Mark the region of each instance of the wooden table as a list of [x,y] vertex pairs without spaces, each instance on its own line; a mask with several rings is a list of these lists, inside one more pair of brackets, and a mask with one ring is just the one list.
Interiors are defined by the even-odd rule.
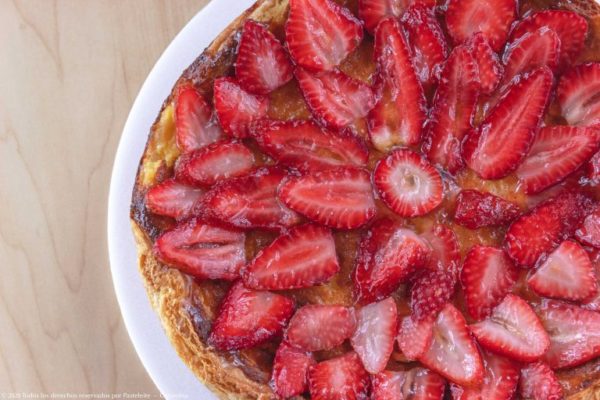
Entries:
[[107,255],[106,232],[107,196],[111,169],[116,149],[127,114],[144,79],[163,50],[182,27],[209,0],[0,0],[0,380],[0,399],[3,393],[146,393],[155,398],[160,396],[136,355],[124,327],[113,290]]

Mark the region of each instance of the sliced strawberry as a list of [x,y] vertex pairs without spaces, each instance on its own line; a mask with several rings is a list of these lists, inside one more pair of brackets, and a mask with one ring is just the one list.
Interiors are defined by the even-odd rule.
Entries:
[[463,315],[449,302],[438,315],[433,328],[433,340],[424,355],[418,358],[424,365],[456,384],[467,386],[477,386],[482,382],[484,371],[482,360],[474,341],[469,332]]
[[563,399],[563,390],[559,380],[547,364],[540,362],[530,364],[521,370],[521,377],[519,387],[520,395],[524,398],[534,400],[559,400]]
[[348,130],[343,130],[339,132],[335,132],[320,127],[312,121],[282,121],[264,120],[257,123],[254,128],[254,136],[261,150],[277,160],[281,164],[295,168],[302,172],[322,170],[337,166],[366,166],[368,159],[368,150],[365,143],[358,137]]
[[341,62],[351,52],[358,46],[363,37],[362,25],[359,20],[355,18],[349,10],[330,0],[290,0],[290,9],[285,28],[286,42],[292,58],[296,64],[308,69],[315,71],[331,70]]
[[589,214],[584,220],[582,224],[575,234],[577,238],[581,243],[598,248],[600,248],[600,207],[597,207],[595,211]]
[[370,304],[362,308],[356,313],[357,319],[356,329],[351,339],[351,343],[354,350],[360,358],[366,370],[370,373],[375,374],[384,370],[387,364],[393,350],[397,331],[397,309],[395,301],[390,297],[377,303]]
[[306,224],[292,229],[277,238],[268,246],[259,252],[255,258],[247,265],[242,274],[245,285],[250,288],[262,290],[280,290],[310,287],[327,281],[339,271],[334,239],[330,229],[313,224]]
[[283,341],[279,346],[274,358],[273,365],[271,383],[276,394],[284,398],[288,398],[300,395],[308,389],[308,369],[316,363],[312,354],[295,348]]
[[371,400],[403,400],[404,398],[402,391],[404,385],[406,373],[403,371],[384,371],[372,376],[372,383]]
[[463,154],[466,164],[484,179],[496,179],[504,177],[516,169],[522,161],[529,150],[542,119],[548,100],[552,84],[553,77],[552,72],[545,67],[534,71],[513,84],[490,112],[478,128],[471,130],[463,144]]
[[566,72],[562,77],[558,86],[557,93],[557,99],[561,109],[562,114],[570,125],[587,126],[596,126],[600,125],[600,102],[598,96],[600,89],[600,63],[587,63],[575,67]]
[[374,107],[376,99],[371,87],[363,82],[355,79],[338,70],[327,71],[315,74],[301,68],[297,68],[295,74],[306,102],[313,115],[320,123],[336,128],[342,128],[363,117]]
[[399,22],[394,18],[386,18],[379,25],[375,33],[374,51],[377,68],[375,79],[375,85],[378,95],[378,102],[368,115],[368,128],[372,143],[377,150],[386,152],[395,145],[414,145],[420,142],[422,125],[425,121],[427,105],[423,90],[412,61],[411,52]]
[[478,229],[482,227],[491,226],[504,225],[509,223],[520,215],[521,211],[518,205],[499,197],[486,192],[480,192],[476,190],[462,190],[456,198],[456,207],[454,217],[455,222],[470,229]]
[[333,399],[356,400],[367,400],[370,386],[370,378],[368,372],[364,369],[358,356],[355,353],[351,352],[342,356],[318,363],[318,364],[309,368],[309,386],[311,399],[316,400],[329,400]]
[[592,185],[596,185],[600,184],[600,151],[593,156],[586,166],[587,176],[588,179]]
[[287,175],[283,170],[276,167],[263,167],[246,176],[234,178],[224,181],[212,188],[204,197],[203,204],[206,215],[235,227],[246,229],[258,228],[275,229],[290,227],[301,221],[299,215],[282,205],[277,198],[277,189],[282,181]]
[[401,17],[407,7],[412,4],[422,4],[432,7],[436,5],[436,0],[358,0],[358,13],[359,17],[363,22],[366,30],[371,33],[374,33],[375,29],[381,20],[391,16],[398,18]]
[[285,84],[293,78],[293,68],[285,50],[281,44],[265,26],[252,20],[247,20],[244,24],[238,47],[238,52],[235,64],[235,72],[240,86],[249,92],[261,95],[265,95]]
[[473,57],[477,63],[479,71],[479,77],[481,93],[488,95],[493,93],[503,76],[504,70],[498,56],[494,51],[486,38],[482,32],[478,32],[469,39],[468,46],[473,51]]
[[477,320],[487,317],[493,308],[497,306],[511,290],[519,276],[519,272],[510,259],[501,249],[485,246],[473,246],[466,257],[461,272],[461,279],[467,310],[471,317]]
[[397,341],[400,349],[405,357],[410,360],[415,360],[423,356],[429,347],[433,338],[433,325],[436,319],[436,315],[430,315],[422,320],[417,320],[411,316],[404,317],[399,326]]
[[[597,294],[594,296],[584,300],[582,306],[582,308],[594,311],[600,311],[600,290],[598,290]],[[592,252],[590,257],[594,266],[595,273],[597,286],[600,287],[600,251],[596,250]]]
[[413,314],[413,318],[419,320],[425,318],[430,315],[435,315],[441,310],[454,294],[457,276],[451,271],[439,270],[430,270],[426,269],[417,273],[413,280],[410,292],[410,304]]
[[532,308],[521,297],[509,293],[500,304],[494,308],[489,318],[470,326],[471,331],[481,346],[495,353],[506,356],[514,360],[528,362],[536,361],[546,352],[550,345],[550,339]]
[[204,223],[199,218],[193,218],[165,232],[155,241],[153,251],[159,260],[186,273],[202,279],[215,279],[234,280],[239,277],[239,272],[245,261],[245,236],[242,232],[217,227]]
[[426,214],[439,206],[443,199],[443,189],[442,178],[438,171],[416,152],[406,149],[397,149],[379,162],[374,171],[373,182],[384,202],[397,214],[404,217],[412,217]]
[[518,386],[520,371],[519,365],[508,359],[503,357],[484,352],[483,358],[485,369],[485,375],[483,380],[483,384],[480,388],[475,387],[471,388],[451,385],[452,400],[511,400]]
[[145,204],[148,210],[155,214],[167,216],[177,219],[182,219],[190,215],[194,207],[200,200],[204,194],[204,190],[188,185],[181,183],[174,179],[168,179],[154,186],[146,192],[145,200]]
[[269,105],[269,101],[267,97],[249,93],[242,89],[236,80],[230,77],[221,77],[214,80],[214,104],[217,117],[222,128],[227,135],[237,138],[244,138],[248,136],[251,123],[265,116]]
[[438,400],[442,399],[445,391],[445,380],[437,374],[425,368],[414,368],[408,371],[385,371],[372,377],[372,387],[373,385],[371,400]]
[[314,304],[303,306],[295,313],[290,322],[286,334],[286,338],[290,344],[298,348],[309,351],[316,351],[330,349],[341,344],[347,339],[351,337],[355,330],[356,326],[356,317],[353,309],[337,305],[320,305]]
[[455,234],[453,230],[446,226],[441,224],[436,224],[428,231],[423,232],[421,236],[431,247],[432,251],[428,267],[432,270],[439,270],[452,272],[457,277],[460,261],[459,245]]
[[366,170],[347,167],[313,173],[299,177],[290,176],[280,185],[278,193],[280,199],[291,209],[320,224],[339,229],[352,229],[360,227],[369,221],[375,214],[375,204],[369,175]]

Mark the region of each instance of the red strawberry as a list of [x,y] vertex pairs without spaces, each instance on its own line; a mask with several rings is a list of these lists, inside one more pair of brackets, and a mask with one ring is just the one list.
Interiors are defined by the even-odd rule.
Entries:
[[581,243],[598,248],[600,248],[600,207],[596,207],[596,210],[587,216],[584,220],[582,224],[575,234],[577,238]]
[[364,36],[361,22],[353,16],[349,10],[330,0],[290,0],[290,10],[285,27],[286,41],[291,56],[297,65],[315,71],[331,70],[341,62],[351,52],[358,46]]
[[336,128],[342,128],[363,117],[374,107],[376,99],[371,87],[363,82],[355,79],[338,70],[327,71],[315,74],[309,72],[301,68],[297,68],[295,74],[306,102],[313,115],[320,123]]
[[[598,290],[597,294],[594,296],[584,300],[582,306],[582,308],[594,311],[600,311],[600,290]],[[597,286],[600,286],[600,251],[593,251],[590,257],[594,266],[595,275],[596,279]]]
[[411,217],[424,215],[436,208],[443,201],[443,188],[442,179],[438,171],[416,152],[406,149],[397,149],[379,162],[375,168],[373,178],[373,182],[383,201],[397,214],[404,217]]
[[372,377],[372,387],[373,385],[371,400],[438,400],[442,399],[445,391],[445,380],[437,374],[430,371],[424,368],[414,368],[408,371],[385,371]]
[[202,204],[206,214],[212,218],[219,220],[238,228],[247,229],[257,228],[276,229],[293,226],[300,221],[299,215],[283,206],[277,199],[277,187],[287,175],[284,171],[276,167],[263,167],[246,176],[234,178],[224,181],[212,188],[205,196]]
[[208,341],[213,346],[220,350],[236,350],[253,347],[270,340],[281,333],[294,310],[294,301],[286,296],[263,291],[256,291],[245,288],[242,282],[238,281],[228,292],[220,307],[219,313],[212,326]]
[[533,274],[529,278],[527,282],[530,288],[535,292],[541,296],[577,301],[583,300],[594,296],[598,290],[593,266],[587,253],[580,245],[573,241],[567,240],[562,243],[559,247],[550,254]]
[[281,342],[277,351],[273,363],[272,376],[271,380],[273,389],[277,395],[284,398],[288,398],[300,395],[308,389],[308,369],[316,363],[312,354],[295,348],[285,342]]
[[506,92],[478,128],[471,130],[463,144],[463,154],[466,164],[484,179],[496,179],[504,177],[516,169],[522,161],[529,150],[542,119],[548,100],[552,84],[552,72],[545,67],[536,70],[521,79],[508,88]]
[[530,364],[521,370],[521,376],[519,388],[520,394],[523,398],[534,400],[559,400],[563,399],[563,390],[559,380],[547,364],[540,362]]
[[371,400],[403,400],[404,398],[402,391],[405,381],[406,371],[384,371],[372,376],[372,383]]
[[519,272],[510,259],[501,249],[485,246],[473,246],[466,257],[461,272],[461,279],[467,310],[471,317],[477,320],[487,317],[493,308],[497,306],[511,290],[519,276]]
[[373,303],[366,306],[361,309],[356,313],[357,319],[356,329],[351,339],[351,343],[354,350],[360,358],[366,370],[370,373],[375,374],[384,370],[387,364],[393,350],[397,331],[397,311],[396,304],[392,298],[388,298],[377,303]]
[[243,27],[242,34],[239,41],[237,58],[235,64],[235,73],[241,87],[249,92],[261,95],[265,95],[285,84],[293,78],[293,68],[284,48],[271,32],[263,25],[252,20],[247,20]]
[[201,94],[191,85],[187,85],[179,88],[175,102],[175,116],[176,142],[179,149],[185,153],[202,147],[219,140],[222,136],[222,132],[212,115],[211,108]]
[[596,185],[600,184],[600,151],[593,156],[586,166],[587,172],[587,177],[592,185]]
[[330,170],[322,171],[298,177],[289,176],[279,187],[279,198],[291,209],[320,224],[339,229],[352,229],[357,228],[365,224],[374,216],[376,211],[369,174],[366,170],[347,167]]
[[520,210],[519,206],[502,198],[486,192],[480,192],[476,190],[462,190],[456,198],[456,207],[454,217],[455,222],[470,229],[477,229],[482,227],[491,226],[504,225],[509,223],[520,215]]
[[260,251],[254,259],[247,265],[242,274],[245,285],[250,288],[262,290],[278,290],[310,287],[327,281],[339,271],[334,239],[331,231],[327,228],[312,224],[307,224],[293,228],[273,241],[270,245]]
[[190,215],[194,207],[202,197],[204,190],[178,182],[174,179],[168,179],[154,186],[146,192],[145,200],[145,204],[148,210],[155,214],[167,216],[177,219],[182,219]]
[[517,387],[519,380],[520,370],[519,365],[506,358],[488,353],[483,351],[483,358],[485,369],[485,374],[482,387],[466,388],[456,385],[451,385],[452,400],[508,400],[512,399]]
[[245,235],[241,232],[208,225],[197,218],[193,218],[165,232],[155,241],[153,251],[159,260],[186,273],[202,279],[215,279],[234,280],[239,277],[239,271],[245,262]]
[[398,18],[402,15],[407,7],[412,4],[422,4],[432,7],[436,5],[436,0],[359,0],[358,9],[358,13],[359,17],[363,22],[368,32],[373,33],[379,22],[387,17],[393,16]]
[[423,356],[429,347],[433,338],[433,325],[436,319],[436,315],[430,315],[425,318],[418,321],[411,316],[407,316],[401,321],[397,336],[398,345],[404,356],[410,360],[415,360]]
[[456,384],[467,386],[477,386],[482,382],[484,371],[482,360],[474,341],[469,332],[463,315],[451,304],[447,304],[437,317],[433,327],[433,340],[424,355],[419,358],[424,365]]
[[370,386],[370,377],[363,367],[358,356],[355,353],[351,352],[342,356],[318,363],[318,364],[309,368],[309,387],[311,399],[316,400],[329,400],[333,399],[354,400],[367,400]]
[[428,267],[432,270],[439,270],[452,272],[457,277],[460,262],[459,245],[454,231],[446,226],[441,224],[435,224],[432,229],[421,234],[421,236],[431,246],[432,250]]
[[482,32],[478,32],[469,39],[468,46],[472,51],[473,57],[477,63],[479,71],[479,77],[481,93],[488,95],[493,93],[503,76],[504,70],[501,64],[498,56],[491,47],[488,41]]
[[562,114],[570,125],[587,126],[596,126],[600,125],[600,103],[597,95],[600,90],[600,63],[587,63],[575,67],[566,72],[562,77],[558,86],[557,93],[557,99],[561,108]]
[[354,309],[336,305],[314,305],[306,305],[300,308],[291,319],[286,334],[286,338],[290,344],[298,348],[309,351],[327,350],[339,345],[352,336],[356,327],[356,319]]
[[489,318],[470,326],[471,331],[481,346],[493,352],[518,361],[530,362],[538,360],[548,349],[550,345],[549,337],[535,313],[523,299],[513,294],[508,294],[500,304],[494,308]]
[[227,135],[237,138],[244,138],[248,136],[250,124],[254,121],[260,119],[266,115],[269,105],[269,101],[267,97],[249,93],[242,89],[236,80],[230,77],[221,77],[214,80],[214,104],[216,113],[221,126]]
[[424,270],[419,272],[413,280],[410,293],[410,304],[413,314],[413,318],[419,320],[425,318],[430,315],[435,315],[441,310],[454,294],[456,282],[456,276],[453,271],[435,270]]
[[421,130],[426,117],[426,101],[423,90],[412,61],[411,52],[399,22],[394,18],[387,18],[378,25],[375,34],[374,52],[377,69],[375,80],[375,86],[378,96],[378,102],[368,115],[368,129],[374,147],[379,151],[386,152],[395,145],[414,145],[419,143],[421,135]]
[[348,130],[337,132],[321,128],[312,121],[282,121],[264,120],[257,123],[254,128],[254,136],[261,150],[277,160],[281,164],[295,168],[303,172],[312,171],[317,171],[337,166],[366,166],[368,159],[368,150],[365,143],[357,136]]

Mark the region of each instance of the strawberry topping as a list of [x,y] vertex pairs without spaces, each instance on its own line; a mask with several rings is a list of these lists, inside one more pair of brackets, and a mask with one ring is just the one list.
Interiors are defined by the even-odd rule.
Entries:
[[432,250],[428,268],[432,270],[439,270],[452,272],[453,276],[457,276],[460,262],[459,245],[454,231],[447,226],[442,224],[436,224],[429,230],[422,233],[421,236],[430,245]]
[[431,343],[433,336],[433,325],[437,315],[430,315],[420,320],[416,320],[413,316],[408,316],[402,319],[399,327],[397,339],[399,347],[405,357],[409,360],[416,360],[425,354]]
[[500,197],[484,192],[468,189],[460,192],[456,199],[456,207],[454,215],[454,221],[458,224],[466,227],[470,229],[476,229],[488,226],[504,225],[510,222],[520,215],[520,210],[519,206]]
[[191,213],[204,194],[204,190],[181,183],[174,179],[168,179],[156,185],[147,191],[145,198],[145,206],[153,213],[160,215],[168,216],[179,220],[188,217]]
[[284,398],[288,398],[302,394],[308,389],[308,369],[316,363],[312,354],[295,348],[283,341],[279,346],[274,359],[271,383],[276,394]]
[[600,125],[600,102],[598,96],[600,89],[600,63],[587,63],[575,67],[566,72],[562,77],[559,83],[557,91],[557,99],[561,109],[562,114],[570,125],[587,126],[595,126]]
[[498,56],[492,48],[483,33],[479,32],[474,35],[471,38],[467,43],[472,52],[474,59],[477,63],[479,71],[479,77],[481,93],[487,95],[492,94],[502,79],[504,71]]
[[582,224],[575,234],[577,238],[581,243],[598,248],[600,248],[600,207],[596,207],[596,210],[588,215],[584,220]]
[[372,377],[372,400],[437,400],[442,399],[444,394],[446,385],[444,379],[437,374],[424,368],[414,368],[407,371],[385,371]]
[[358,356],[355,353],[351,352],[342,356],[321,362],[309,368],[309,387],[312,400],[329,400],[333,399],[354,400],[367,400],[370,387],[370,378],[368,372],[364,369]]
[[175,103],[175,114],[176,142],[179,149],[185,153],[202,147],[219,140],[222,136],[222,132],[213,115],[210,107],[206,101],[202,96],[194,87],[186,85],[180,88],[177,95]]
[[453,271],[445,270],[432,270],[426,269],[419,272],[413,280],[410,292],[410,304],[413,314],[413,318],[419,320],[425,318],[430,315],[436,315],[445,305],[450,300],[454,293],[457,278]]
[[298,348],[309,351],[314,351],[331,349],[341,344],[347,339],[351,337],[355,330],[356,326],[356,319],[354,310],[343,306],[333,305],[306,305],[301,308],[295,313],[290,322],[286,334],[286,339],[292,345]]
[[557,377],[547,364],[540,362],[530,364],[521,370],[521,377],[519,387],[520,393],[523,398],[534,400],[559,400],[563,399],[563,389]]

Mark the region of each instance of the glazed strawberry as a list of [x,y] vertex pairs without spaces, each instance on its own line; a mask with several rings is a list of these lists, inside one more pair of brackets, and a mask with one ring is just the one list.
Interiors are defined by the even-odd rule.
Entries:
[[288,398],[302,394],[308,389],[308,369],[316,363],[312,354],[295,348],[283,341],[279,346],[274,358],[271,381],[272,386],[276,394],[284,398]]
[[518,361],[530,362],[538,360],[548,349],[550,345],[550,339],[532,308],[521,297],[509,293],[500,304],[494,308],[489,318],[470,326],[471,331],[481,346],[493,352]]
[[379,22],[387,17],[393,16],[398,18],[401,17],[407,7],[412,4],[422,4],[432,7],[436,4],[435,0],[358,0],[358,14],[368,32],[373,33]]
[[318,363],[318,364],[309,368],[309,387],[311,399],[316,400],[344,399],[345,400],[367,400],[370,386],[370,377],[363,367],[359,358],[355,353],[351,352],[342,356]]
[[246,287],[262,290],[277,290],[303,288],[313,286],[327,281],[339,271],[334,239],[330,229],[312,224],[307,224],[294,228],[275,239],[270,245],[260,251],[256,256],[245,268],[242,275]]
[[246,176],[234,178],[224,181],[213,187],[205,196],[202,203],[202,209],[208,217],[221,221],[238,228],[247,229],[255,228],[278,229],[292,226],[300,222],[300,216],[282,205],[277,198],[277,188],[287,175],[282,169],[275,167],[263,167]]
[[205,190],[181,183],[174,179],[168,179],[154,186],[146,192],[145,201],[145,205],[152,213],[171,217],[177,219],[182,219],[190,215],[194,207],[203,196]]
[[[599,289],[596,295],[586,299],[583,301],[581,307],[588,310],[596,311],[600,311],[600,291]],[[596,250],[590,254],[590,258],[594,267],[594,270],[596,279],[596,283],[599,288],[600,286],[600,251]]]
[[467,253],[461,272],[461,280],[467,311],[472,318],[479,320],[488,316],[493,308],[497,306],[511,290],[519,276],[519,272],[510,259],[501,249],[487,246],[475,246]]
[[582,224],[575,234],[577,239],[583,244],[595,247],[600,249],[600,207],[596,207],[596,210],[588,215],[584,220]]
[[219,140],[222,136],[222,132],[212,115],[211,108],[201,94],[192,85],[187,85],[178,90],[175,102],[175,117],[176,139],[177,147],[184,153],[197,149]]
[[542,119],[548,100],[552,84],[553,77],[552,72],[545,67],[536,70],[525,76],[507,89],[505,94],[491,110],[479,127],[472,130],[468,135],[463,145],[463,154],[466,164],[478,174],[482,179],[496,179],[504,177],[516,169],[520,164],[529,150]]
[[586,166],[587,174],[587,178],[592,185],[596,185],[600,184],[600,151],[593,156]]
[[289,176],[280,186],[278,193],[280,199],[291,209],[320,224],[339,229],[353,229],[362,226],[374,216],[376,210],[369,175],[366,170],[346,167],[317,172],[298,177]]
[[535,400],[559,400],[563,399],[563,389],[557,377],[547,364],[540,362],[530,364],[521,370],[521,377],[519,387],[520,395],[524,398]]
[[207,224],[197,218],[193,218],[163,233],[155,242],[153,250],[154,255],[161,261],[182,271],[201,279],[215,279],[234,280],[239,277],[239,271],[245,262],[245,235],[238,231],[218,227]]
[[269,104],[268,98],[264,96],[251,94],[240,87],[239,83],[235,79],[228,77],[221,77],[214,80],[214,105],[217,117],[221,126],[227,135],[237,138],[246,138],[249,134],[249,128],[252,122],[263,118],[266,114]]
[[235,74],[241,87],[249,92],[261,95],[265,95],[285,84],[293,78],[293,68],[284,48],[271,32],[263,25],[252,20],[247,20],[244,25],[238,46],[238,52],[235,64]]
[[421,130],[426,117],[426,111],[427,105],[423,90],[412,61],[411,50],[405,38],[400,23],[394,18],[386,18],[378,26],[375,32],[374,52],[377,70],[374,82],[378,97],[378,102],[368,115],[368,124],[369,134],[374,147],[379,151],[386,152],[395,145],[413,145],[418,144],[421,138]]
[[286,334],[286,338],[289,343],[295,347],[309,351],[327,350],[339,345],[352,336],[356,327],[356,317],[353,309],[337,305],[306,305],[302,307],[295,313],[290,322]]
[[371,381],[372,385],[371,396],[371,400],[403,400],[404,398],[402,391],[404,385],[406,373],[405,371],[384,371],[372,376]]
[[356,329],[351,339],[351,343],[354,350],[360,358],[366,370],[371,374],[375,374],[384,370],[387,364],[393,350],[397,332],[397,310],[395,301],[390,297],[377,303],[373,303],[365,306],[355,313],[357,321]]
[[437,315],[430,315],[420,320],[417,320],[411,316],[407,316],[403,318],[400,324],[397,337],[398,345],[404,356],[409,360],[415,360],[423,356],[429,347],[433,338],[433,326],[436,319]]
[[297,65],[315,71],[331,70],[341,62],[351,52],[358,46],[363,37],[362,25],[359,20],[355,18],[349,10],[330,0],[291,0],[289,14],[285,27],[286,43],[292,58]]
[[445,391],[445,380],[437,374],[425,368],[414,368],[407,371],[385,371],[372,377],[372,400],[437,400],[442,399]]
[[412,283],[410,291],[410,304],[413,314],[413,318],[419,320],[425,318],[430,315],[436,315],[445,305],[450,300],[454,293],[457,277],[452,271],[438,270],[433,271],[426,269],[417,273]]
[[404,217],[411,217],[425,215],[440,205],[443,199],[443,184],[439,172],[433,167],[419,154],[407,149],[397,149],[379,162],[375,168],[373,175],[373,182],[383,201],[397,214]]
[[430,246],[432,250],[428,268],[432,270],[439,270],[452,272],[454,276],[457,276],[460,262],[459,245],[454,231],[448,227],[442,224],[436,224],[429,230],[422,233],[421,236]]
[[482,356],[485,368],[485,375],[483,379],[483,383],[481,387],[463,387],[452,384],[451,391],[453,400],[508,400],[512,399],[517,387],[519,381],[520,371],[519,365],[506,358],[483,351]]
[[600,63],[587,63],[575,67],[566,72],[562,77],[559,83],[557,91],[557,99],[561,109],[562,114],[570,125],[587,126],[596,126],[600,124],[600,103],[597,98],[597,94],[600,89]]
[[253,135],[261,150],[282,164],[295,168],[302,172],[322,170],[337,166],[366,166],[368,159],[368,150],[365,143],[357,136],[348,130],[344,130],[337,132],[322,128],[312,121],[283,121],[263,120],[256,124],[253,131]]
[[454,215],[454,221],[458,224],[466,227],[470,229],[476,229],[488,226],[506,225],[520,215],[521,211],[518,205],[490,193],[468,189],[460,192],[456,199],[456,207]]
[[479,77],[481,93],[487,95],[492,94],[500,82],[504,74],[504,70],[498,56],[493,50],[485,36],[482,32],[478,32],[468,40],[467,45],[472,51],[473,57],[477,63],[479,71]]
[[209,344],[220,350],[236,350],[253,347],[269,340],[280,334],[294,311],[294,301],[286,296],[264,291],[256,291],[245,288],[242,282],[238,281],[230,289],[220,307],[219,313],[213,324],[208,340]]

